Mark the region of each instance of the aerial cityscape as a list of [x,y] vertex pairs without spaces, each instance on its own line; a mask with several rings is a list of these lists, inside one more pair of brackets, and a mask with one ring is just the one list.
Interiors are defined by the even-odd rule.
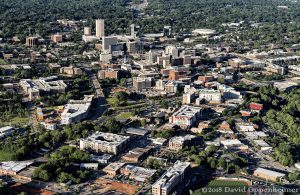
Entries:
[[300,194],[300,0],[95,0],[0,0],[0,195],[54,195],[58,194],[145,195],[249,195],[267,195]]

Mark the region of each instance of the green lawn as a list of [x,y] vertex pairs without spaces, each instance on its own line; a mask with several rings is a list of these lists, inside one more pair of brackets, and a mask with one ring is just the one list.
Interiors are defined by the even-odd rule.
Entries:
[[0,121],[1,126],[3,124],[5,126],[10,125],[10,122],[11,122],[12,125],[16,125],[20,124],[21,126],[27,124],[29,120],[29,119],[28,115],[27,117],[12,117],[11,120],[12,121],[3,121],[1,118]]
[[213,180],[206,186],[194,192],[193,195],[202,195],[206,194],[211,195],[218,195],[222,194],[235,195],[247,195],[246,188],[247,190],[247,184],[243,182],[239,181],[235,181],[219,180]]
[[108,103],[109,104],[113,106],[115,106],[118,101],[118,99],[114,97],[110,97],[112,98],[107,98],[106,100]]
[[8,63],[3,59],[0,59],[0,65],[4,65]]
[[121,113],[115,117],[118,119],[131,119],[129,118],[133,115],[132,112],[122,112],[124,113]]
[[144,103],[139,103],[141,104],[137,104],[125,106],[114,107],[113,109],[116,110],[126,110],[131,109],[140,108],[148,104]]
[[12,161],[16,160],[16,157],[14,153],[0,150],[0,162],[7,161]]

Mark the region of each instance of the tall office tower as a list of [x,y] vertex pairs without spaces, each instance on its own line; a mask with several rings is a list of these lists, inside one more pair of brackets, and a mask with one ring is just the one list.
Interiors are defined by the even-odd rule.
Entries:
[[135,28],[135,24],[131,24],[130,27],[130,33],[131,37],[135,38],[136,36]]
[[137,43],[134,41],[128,41],[126,44],[127,48],[127,52],[130,53],[136,53],[137,52],[137,48],[136,47]]
[[91,36],[91,28],[89,27],[84,27],[84,35],[89,36]]
[[172,35],[172,27],[170,26],[164,26],[163,32],[165,37],[166,35],[168,37]]
[[96,37],[100,38],[104,36],[105,36],[105,27],[104,20],[102,19],[97,19],[96,22]]

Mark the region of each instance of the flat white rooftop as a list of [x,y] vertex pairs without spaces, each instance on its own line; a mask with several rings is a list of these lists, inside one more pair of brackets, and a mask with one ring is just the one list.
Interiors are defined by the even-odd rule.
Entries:
[[253,172],[256,174],[262,173],[261,174],[270,176],[275,177],[284,177],[285,175],[285,174],[270,170],[263,168],[258,168]]

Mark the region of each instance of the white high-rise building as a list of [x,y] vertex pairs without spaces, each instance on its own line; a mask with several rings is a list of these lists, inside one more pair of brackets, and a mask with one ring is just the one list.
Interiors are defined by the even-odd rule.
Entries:
[[136,24],[131,24],[130,27],[130,34],[132,38],[136,38],[135,25]]
[[105,27],[104,20],[102,19],[97,19],[96,22],[96,37],[100,38],[104,36],[105,36]]

